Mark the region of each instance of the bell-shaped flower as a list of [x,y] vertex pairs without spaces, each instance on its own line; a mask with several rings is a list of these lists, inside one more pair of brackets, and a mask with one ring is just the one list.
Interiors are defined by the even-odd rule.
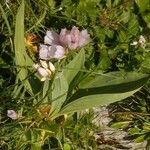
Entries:
[[63,47],[59,45],[54,45],[50,46],[44,45],[41,44],[39,50],[39,58],[45,60],[56,59],[60,60],[58,59],[61,59],[65,57],[65,51]]
[[18,114],[13,110],[7,110],[7,116],[13,120],[19,119],[18,118]]

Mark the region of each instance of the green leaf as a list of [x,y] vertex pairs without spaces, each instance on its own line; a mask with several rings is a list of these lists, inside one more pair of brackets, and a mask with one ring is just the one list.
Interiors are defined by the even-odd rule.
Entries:
[[111,64],[110,57],[109,59],[108,53],[106,49],[104,49],[100,51],[100,61],[98,65],[98,68],[102,69],[100,70],[105,70],[109,68]]
[[36,144],[31,144],[31,150],[42,150],[42,144],[40,143],[41,144],[38,143],[34,143]]
[[132,37],[133,36],[137,35],[137,34],[139,30],[139,25],[138,20],[136,15],[130,14],[130,18],[128,24],[128,39]]
[[142,62],[141,66],[141,70],[145,73],[150,73],[150,52],[148,53],[147,54],[144,61]]
[[129,92],[122,93],[104,94],[98,94],[86,96],[79,98],[71,102],[62,108],[61,112],[59,113],[67,113],[74,112],[86,109],[86,108],[90,108],[102,105],[107,105],[111,103],[119,101],[128,97],[132,95],[140,89],[136,89],[138,90],[134,90]]
[[150,29],[150,14],[149,13],[141,15],[143,16],[143,18],[147,24],[147,25]]
[[69,103],[65,106],[62,108],[61,113],[65,113],[77,111],[101,105],[106,105],[114,102],[119,101],[128,97],[132,95],[139,90],[139,89],[142,85],[146,83],[150,76],[136,73],[127,73],[123,78],[119,72],[112,74],[115,76],[110,76],[110,74],[107,75],[109,76],[98,76],[93,79],[90,78],[90,81],[87,80],[79,86],[79,90],[69,99]]
[[[32,89],[31,82],[34,86],[37,80],[35,80],[31,78],[29,78],[29,74],[28,69],[29,66],[32,66],[33,62],[29,56],[27,54],[25,49],[24,36],[24,0],[22,0],[22,2],[19,8],[16,16],[15,33],[14,43],[15,45],[15,58],[16,64],[18,67],[17,69],[18,73],[18,77],[22,82],[23,84],[30,94],[33,94],[33,91],[37,91],[36,90],[35,88],[32,92]],[[29,81],[30,79],[30,83]]]
[[144,134],[142,135],[141,135],[137,138],[135,140],[136,143],[140,143],[144,141],[145,141],[145,139],[146,135]]
[[146,123],[145,121],[143,128],[144,131],[149,132],[150,130],[150,123]]
[[124,121],[122,122],[117,122],[112,124],[111,127],[114,128],[122,128],[120,129],[127,127],[129,124],[130,123],[133,121]]
[[118,32],[118,41],[121,42],[127,42],[128,40],[128,39],[126,31],[122,30],[121,30],[119,31]]
[[73,79],[77,74],[83,66],[85,61],[85,54],[84,50],[81,50],[76,56],[65,68],[63,72],[64,76],[66,79],[68,83],[68,86],[70,84]]
[[128,132],[129,135],[136,135],[141,134],[141,129],[139,129],[136,125],[134,128],[130,128]]
[[[47,80],[44,82],[43,89],[43,98],[44,96],[47,100],[49,94],[47,93],[51,91],[49,91],[50,82],[51,81]],[[45,101],[46,101],[46,100],[45,99]]]
[[52,116],[56,113],[59,112],[60,109],[62,105],[66,99],[68,88],[68,84],[65,77],[64,78],[63,74],[60,74],[60,76],[54,80],[52,88],[52,107],[51,112],[53,113]]
[[71,150],[71,148],[69,144],[65,143],[64,146],[64,150]]
[[135,0],[135,1],[140,9],[141,12],[145,12],[143,11],[148,10],[150,9],[150,1],[148,0]]
[[18,77],[22,82],[27,90],[32,94],[32,89],[30,84],[27,78],[28,78],[28,73],[27,66],[32,64],[32,62],[30,58],[28,56],[25,50],[24,37],[24,0],[22,0],[22,2],[19,8],[16,16],[15,33],[15,37],[14,41],[15,47],[15,55],[16,65],[18,66],[17,71],[18,69]]
[[6,24],[10,35],[12,35],[12,33],[10,25],[5,12],[1,4],[0,5],[0,10],[2,14],[2,16]]
[[[96,75],[92,75],[83,80],[79,85],[79,89],[96,88],[100,88],[101,86],[101,91],[103,92],[109,89],[108,88],[108,86],[110,90],[109,91],[117,93],[122,92],[122,88],[124,92],[126,88],[126,91],[132,90],[133,87],[137,88],[139,87],[139,83],[140,81],[143,85],[146,82],[149,77],[149,75],[135,72],[129,72],[122,74],[124,73],[117,71],[119,72],[113,72],[105,74],[100,75],[97,73]],[[107,87],[107,89],[105,90],[105,87]],[[119,89],[116,88],[119,87]],[[134,86],[133,84],[134,82]]]

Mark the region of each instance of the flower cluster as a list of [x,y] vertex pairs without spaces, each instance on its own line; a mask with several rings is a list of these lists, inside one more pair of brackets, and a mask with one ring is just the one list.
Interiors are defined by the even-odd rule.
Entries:
[[55,68],[53,64],[52,64],[49,60],[48,65],[46,61],[43,61],[41,59],[39,64],[34,64],[33,66],[37,71],[41,78],[41,81],[45,81],[47,79],[51,79],[51,75],[54,74],[55,70]]
[[44,38],[44,44],[42,44],[40,45],[39,54],[40,59],[49,60],[53,58],[57,59],[61,59],[65,57],[65,49],[67,48],[71,50],[76,50],[74,49],[80,48],[84,46],[89,43],[90,39],[90,37],[87,31],[88,30],[85,30],[79,31],[77,27],[74,26],[69,32],[66,28],[61,30],[60,34],[55,33],[57,32],[52,31],[48,31],[46,32],[46,36]]
[[[79,30],[77,27],[73,26],[71,30],[67,30],[66,28],[61,30],[60,34],[57,33],[53,31],[47,31],[45,36],[44,39],[44,44],[40,44],[39,49],[39,58],[45,61],[53,61],[53,59],[58,60],[60,60],[66,57],[66,53],[67,49],[69,51],[75,50],[84,46],[89,43],[90,39],[90,36],[86,30],[79,31]],[[55,69],[52,71],[50,65],[49,67],[42,64],[43,62],[39,64],[34,64],[34,67],[38,72],[42,79],[40,80],[43,81],[49,78],[49,80],[53,71],[53,74]],[[49,63],[52,67],[52,63],[50,62]],[[55,68],[54,65],[52,68]],[[46,65],[46,62],[45,63]]]

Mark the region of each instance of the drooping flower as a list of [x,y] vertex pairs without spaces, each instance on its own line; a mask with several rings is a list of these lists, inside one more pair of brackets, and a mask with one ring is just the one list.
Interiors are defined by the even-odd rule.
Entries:
[[7,110],[7,116],[13,120],[19,119],[18,118],[18,114],[13,110]]
[[39,50],[39,58],[45,60],[56,59],[60,60],[58,59],[61,59],[65,57],[65,51],[63,47],[59,45],[55,45],[49,46],[41,44]]
[[35,64],[34,63],[33,68],[36,69],[41,78],[41,81],[44,81],[48,79],[51,79],[52,74],[55,72],[55,68],[53,64],[52,64],[50,61],[48,65],[46,61],[42,61],[41,59],[40,64]]

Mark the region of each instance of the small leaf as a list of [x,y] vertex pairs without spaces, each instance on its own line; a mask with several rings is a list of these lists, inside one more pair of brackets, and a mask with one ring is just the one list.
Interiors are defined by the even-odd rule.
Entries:
[[137,127],[136,126],[133,128],[129,129],[128,134],[133,135],[141,134],[141,130]]
[[145,12],[144,11],[149,9],[150,7],[150,1],[148,0],[135,0],[135,1],[140,9],[141,12]]
[[122,122],[117,122],[112,124],[111,127],[114,128],[122,128],[120,129],[127,127],[129,124],[130,123],[133,121],[124,121]]
[[136,144],[137,143],[140,143],[144,141],[145,141],[145,134],[142,135],[135,139]]
[[65,143],[64,146],[64,150],[71,150],[71,148],[69,144]]
[[143,18],[147,24],[147,25],[150,29],[150,14],[149,13],[141,15],[143,16]]

